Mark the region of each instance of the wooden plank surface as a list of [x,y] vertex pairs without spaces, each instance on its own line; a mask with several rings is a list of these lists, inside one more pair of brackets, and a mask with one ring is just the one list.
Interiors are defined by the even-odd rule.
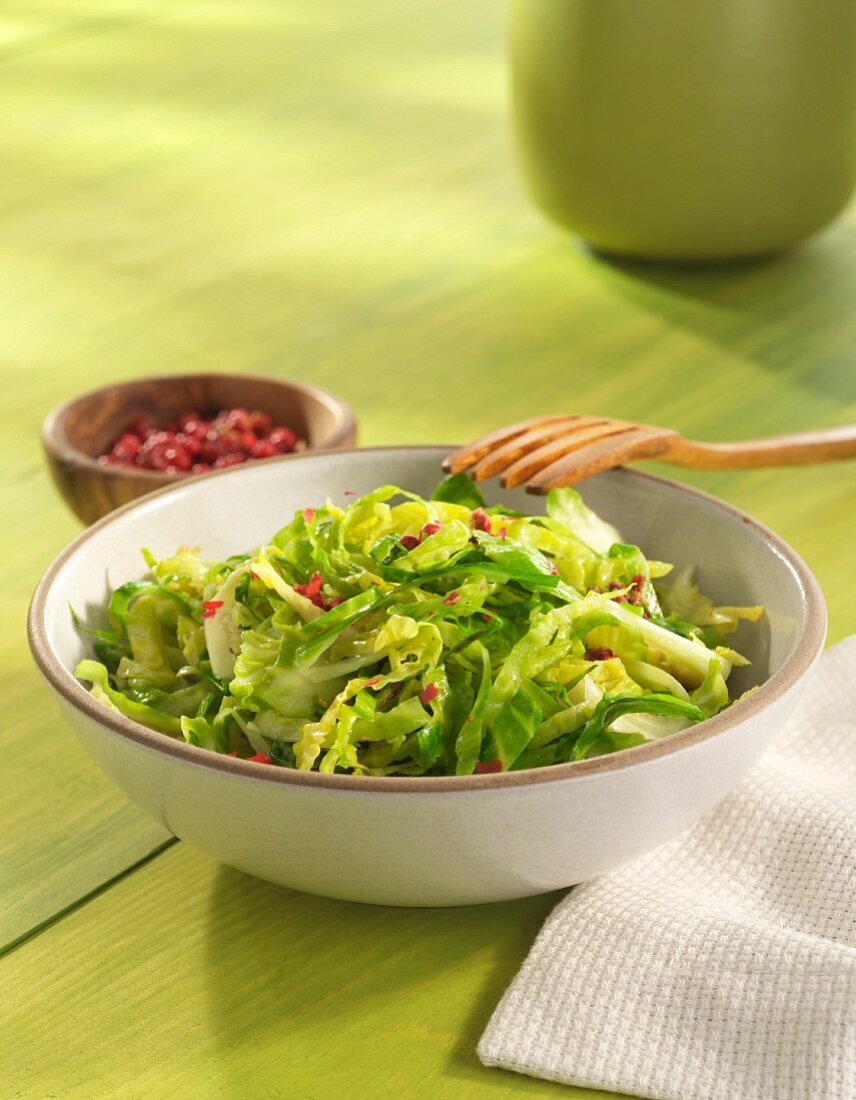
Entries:
[[[561,1087],[481,1068],[473,1053],[480,1031],[557,894],[501,905],[435,911],[392,909],[317,899],[267,884],[218,865],[185,845],[177,845],[16,952],[16,970],[0,971],[0,995],[8,1018],[0,1060],[4,1095],[80,1097],[303,1097],[317,1099],[367,1096],[461,1098],[483,1095],[568,1095]],[[48,1007],[52,1003],[65,1005],[64,1019]]]
[[[547,226],[529,206],[513,172],[505,118],[502,6],[487,0],[426,0],[403,11],[396,0],[191,0],[66,4],[15,0],[0,16],[0,271],[0,372],[4,397],[0,438],[0,529],[4,778],[0,793],[0,979],[15,1039],[0,1055],[0,1077],[15,1095],[338,1096],[351,1080],[382,1096],[558,1095],[557,1087],[479,1068],[471,1053],[480,1028],[551,904],[550,898],[459,912],[394,913],[306,898],[247,880],[180,846],[156,854],[165,836],[122,799],[83,757],[32,670],[22,633],[27,599],[41,570],[77,528],[48,485],[38,449],[38,423],[53,403],[112,378],[189,369],[262,370],[303,377],[337,390],[356,407],[363,443],[464,440],[508,420],[561,408],[639,418],[714,440],[843,423],[856,417],[856,220],[851,216],[797,254],[767,263],[707,272],[605,263]],[[856,592],[851,581],[856,505],[854,466],[678,476],[726,497],[774,527],[803,554],[828,594],[832,640],[856,629]]]

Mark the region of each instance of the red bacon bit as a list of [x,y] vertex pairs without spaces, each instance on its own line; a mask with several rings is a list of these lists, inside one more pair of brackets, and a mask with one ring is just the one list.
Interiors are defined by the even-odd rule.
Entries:
[[227,754],[228,756],[233,758],[237,758],[237,753],[238,752],[234,751]]
[[474,769],[477,774],[485,774],[498,773],[503,771],[503,762],[499,759],[495,759],[488,762],[477,762]]
[[312,574],[310,581],[306,584],[297,583],[293,586],[296,593],[306,598],[314,605],[324,611],[330,610],[343,602],[343,597],[333,597],[329,600],[325,599],[321,590],[323,582],[322,574],[316,572]]
[[645,586],[645,577],[641,574],[637,574],[632,579],[630,589],[627,598],[631,604],[638,605],[642,603],[644,584]]
[[585,655],[585,659],[591,661],[600,661],[612,659],[616,656],[610,648],[594,648],[586,651]]
[[418,535],[405,535],[399,540],[399,544],[407,551],[409,551],[420,545],[423,539],[435,534],[440,531],[443,525],[438,522],[430,522],[423,526]]
[[202,619],[210,619],[214,617],[218,609],[223,606],[223,600],[212,600],[210,601],[203,601],[202,606],[203,609],[202,614]]
[[311,575],[310,581],[306,584],[295,584],[294,589],[297,593],[311,599],[314,596],[319,593],[323,582],[321,574],[316,572]]
[[472,515],[473,525],[475,529],[489,533],[491,529],[490,519],[483,509],[478,508],[473,511]]
[[369,679],[365,682],[364,687],[373,687],[380,683],[382,677],[378,676]]
[[358,496],[357,491],[350,489],[345,489],[343,495],[348,496]]
[[419,696],[420,702],[426,706],[432,702],[438,695],[438,689],[436,683],[428,683]]
[[455,604],[460,598],[460,594],[457,590],[453,590],[447,595],[443,601],[443,604],[447,606],[451,606]]
[[498,536],[502,541],[506,540],[507,536],[507,529],[505,526],[501,526],[498,532]]
[[548,563],[549,567],[549,571],[551,575],[555,576],[559,576],[559,571],[554,562],[550,560]]
[[253,756],[246,759],[248,762],[252,762],[271,765],[272,763],[271,757],[259,752]]
[[310,507],[305,507],[302,514],[304,520],[307,525],[311,523],[314,517],[314,509]]

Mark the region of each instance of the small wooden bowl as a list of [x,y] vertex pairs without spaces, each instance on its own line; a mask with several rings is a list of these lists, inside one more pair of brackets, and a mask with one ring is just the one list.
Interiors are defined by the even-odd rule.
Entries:
[[194,410],[205,416],[234,407],[263,411],[272,417],[275,424],[292,428],[311,450],[334,449],[353,446],[356,439],[356,420],[349,406],[325,390],[303,383],[250,375],[226,374],[196,374],[135,380],[89,392],[53,410],[44,421],[42,431],[43,446],[54,482],[72,511],[87,525],[127,502],[186,477],[198,477],[206,474],[168,473],[105,465],[96,461],[99,455],[109,450],[121,430],[138,416],[148,416],[156,425],[169,423],[186,410]]

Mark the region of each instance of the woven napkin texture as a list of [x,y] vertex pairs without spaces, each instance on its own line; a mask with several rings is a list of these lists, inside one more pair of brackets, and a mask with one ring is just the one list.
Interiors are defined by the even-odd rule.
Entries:
[[631,864],[571,891],[553,912],[490,1021],[477,1050],[483,1063],[567,1083],[665,1100],[856,1100],[856,635],[825,653],[792,720],[743,784],[689,832]]

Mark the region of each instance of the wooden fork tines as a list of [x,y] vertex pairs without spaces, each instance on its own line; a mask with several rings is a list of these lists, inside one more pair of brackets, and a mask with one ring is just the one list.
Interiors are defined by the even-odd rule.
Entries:
[[642,459],[656,458],[695,468],[742,468],[819,462],[856,456],[856,430],[854,426],[727,444],[708,444],[688,440],[673,430],[604,417],[568,414],[530,419],[502,428],[453,453],[444,461],[444,470],[453,473],[468,471],[477,482],[500,473],[502,486],[509,489],[525,483],[528,491],[542,494],[552,488],[569,485],[608,469]]

